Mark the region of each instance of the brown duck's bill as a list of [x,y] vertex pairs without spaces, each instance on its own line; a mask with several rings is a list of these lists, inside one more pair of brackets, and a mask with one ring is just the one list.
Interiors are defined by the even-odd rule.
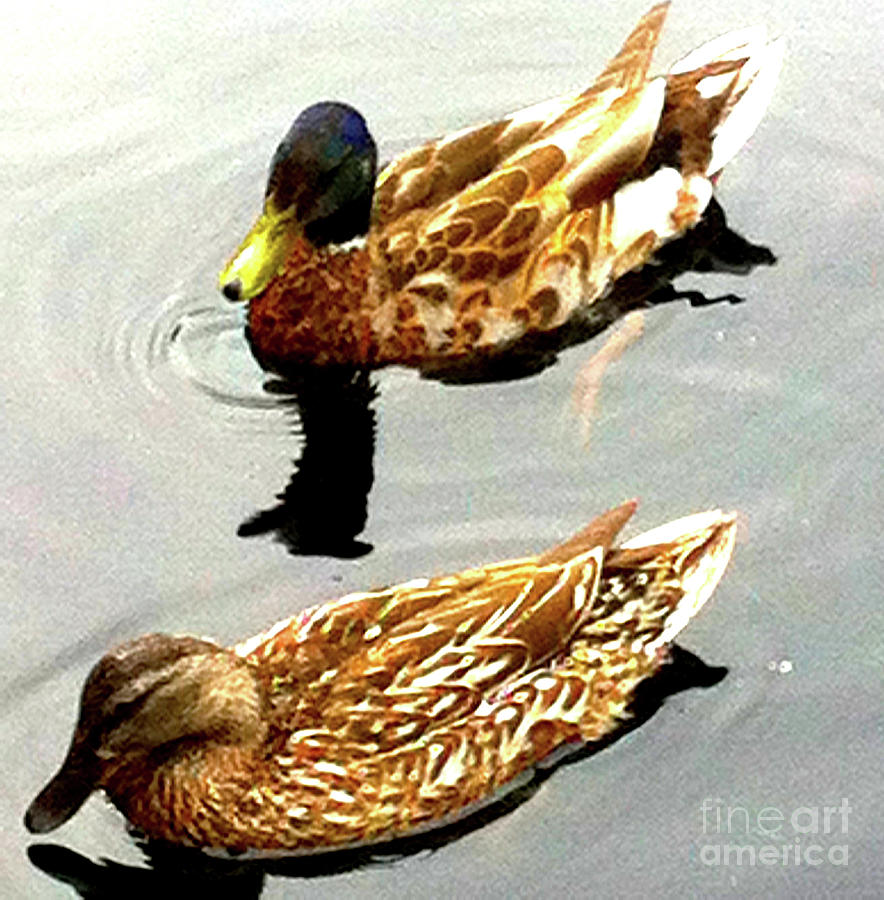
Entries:
[[96,787],[97,775],[97,761],[88,751],[84,752],[75,746],[70,751],[59,771],[33,801],[26,812],[24,822],[28,831],[35,834],[42,834],[53,830],[61,825],[75,814]]

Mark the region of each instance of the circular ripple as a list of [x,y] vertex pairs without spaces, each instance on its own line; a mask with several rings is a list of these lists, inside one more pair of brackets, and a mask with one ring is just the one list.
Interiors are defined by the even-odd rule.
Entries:
[[263,389],[267,377],[253,359],[244,336],[244,307],[212,305],[182,294],[173,294],[152,308],[127,320],[115,333],[111,352],[115,368],[122,371],[125,381],[148,391],[153,397],[177,406],[190,406],[199,413],[238,427],[252,427],[262,431],[279,431],[281,425],[277,413],[281,400]]

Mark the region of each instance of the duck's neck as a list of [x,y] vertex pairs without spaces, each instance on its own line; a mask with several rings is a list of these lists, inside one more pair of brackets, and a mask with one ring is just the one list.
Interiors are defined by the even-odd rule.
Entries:
[[370,260],[364,241],[354,240],[342,245],[327,245],[319,249],[303,238],[297,241],[281,272],[261,295],[251,301],[248,314],[249,336],[253,351],[261,364],[268,368],[283,369],[301,364],[324,365],[372,365],[374,354],[369,314],[364,302],[368,288]]

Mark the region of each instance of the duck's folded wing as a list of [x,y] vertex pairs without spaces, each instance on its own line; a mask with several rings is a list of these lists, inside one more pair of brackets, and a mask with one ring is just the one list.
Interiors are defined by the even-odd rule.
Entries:
[[[600,156],[617,161],[617,154],[629,146],[629,134],[641,134],[640,127],[654,126],[653,143],[634,179],[617,183],[604,180],[617,174],[616,165],[584,166],[572,176],[571,208],[532,251],[511,297],[520,304],[525,325],[542,330],[557,329],[579,311],[591,316],[591,303],[624,274],[645,264],[657,249],[698,223],[712,197],[711,179],[751,136],[770,98],[782,59],[781,42],[765,43],[763,30],[752,29],[721,36],[677,64],[666,78],[661,115],[641,115],[642,106],[632,113],[637,129],[629,118],[624,121],[625,137],[598,148]],[[657,79],[646,87],[642,101],[646,109],[656,87],[662,88],[665,80]]]
[[[416,232],[425,219],[428,210],[439,210],[471,185],[475,185],[510,161],[529,145],[549,136],[574,120],[590,114],[600,122],[614,99],[640,88],[644,84],[669,4],[663,3],[651,9],[638,23],[619,52],[590,87],[581,93],[554,98],[517,111],[498,121],[466,129],[425,144],[394,159],[379,175],[375,193],[374,218],[376,227],[391,235],[394,249],[401,242],[403,234]],[[549,171],[554,156],[545,152],[524,163],[536,182],[540,172]],[[467,197],[460,205],[469,206],[472,201]]]
[[419,578],[374,591],[351,593],[339,599],[308,608],[289,618],[281,621],[267,631],[241,642],[233,649],[237,654],[272,669],[274,660],[291,669],[300,684],[308,684],[320,678],[328,670],[359,654],[367,647],[389,636],[393,630],[420,615],[450,604],[470,592],[493,591],[498,583],[505,583],[531,563],[531,558],[506,561],[436,578]]
[[[472,181],[444,202],[419,205],[377,232],[374,254],[378,296],[385,296],[390,315],[406,315],[422,328],[431,346],[457,345],[463,331],[471,345],[501,345],[518,338],[528,325],[548,327],[547,321],[564,319],[567,307],[551,310],[542,289],[528,291],[535,267],[531,260],[568,217],[606,199],[641,168],[653,142],[663,108],[665,79],[645,80],[653,42],[644,39],[628,49],[591,89],[559,106],[521,147],[505,157],[484,177]],[[657,29],[639,31],[656,40]]]
[[619,529],[635,509],[632,501],[598,518],[587,530],[557,549],[494,572],[495,577],[413,616],[346,661],[330,680],[323,702],[323,725],[344,739],[382,752],[415,739],[428,729],[462,718],[480,705],[484,697],[564,650],[570,637],[592,611],[604,556]]
[[432,580],[416,580],[381,591],[352,595],[312,609],[235,648],[238,653],[257,663],[277,715],[294,731],[293,741],[314,748],[330,745],[338,753],[361,755],[385,751],[417,738],[428,728],[466,716],[482,702],[483,692],[525,671],[532,655],[522,634],[529,619],[518,622],[517,611],[540,613],[580,576],[592,578],[591,592],[598,580],[599,566],[595,558],[567,571],[561,584],[553,573],[563,572],[563,566],[553,564],[538,568],[536,557],[513,560]]

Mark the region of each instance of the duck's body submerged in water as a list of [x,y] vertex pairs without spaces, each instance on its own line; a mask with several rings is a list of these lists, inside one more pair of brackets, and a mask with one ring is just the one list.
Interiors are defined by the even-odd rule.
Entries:
[[73,815],[94,789],[103,790],[124,815],[150,837],[196,847],[295,853],[389,839],[453,818],[492,798],[562,745],[600,740],[622,723],[637,685],[664,665],[668,645],[712,593],[732,553],[735,517],[712,511],[672,522],[614,548],[615,537],[636,506],[631,501],[599,517],[574,538],[540,556],[485,566],[446,577],[414,581],[381,591],[351,595],[284,620],[268,632],[227,650],[203,639],[149,634],[106,655],[88,676],[73,742],[61,769],[30,806],[25,823],[34,833],[52,830]]
[[733,32],[702,46],[658,78],[647,76],[668,3],[650,9],[596,82],[585,92],[532,106],[502,120],[453,134],[401,155],[376,176],[376,146],[360,113],[343,103],[320,103],[305,110],[297,119],[272,160],[263,214],[219,278],[223,293],[232,300],[249,300],[249,334],[257,358],[270,368],[335,364],[368,368],[400,363],[428,368],[506,351],[527,336],[550,332],[579,317],[591,318],[616,278],[650,261],[656,249],[697,224],[712,194],[712,179],[753,133],[769,101],[783,57],[779,42],[768,44],[761,28]]

